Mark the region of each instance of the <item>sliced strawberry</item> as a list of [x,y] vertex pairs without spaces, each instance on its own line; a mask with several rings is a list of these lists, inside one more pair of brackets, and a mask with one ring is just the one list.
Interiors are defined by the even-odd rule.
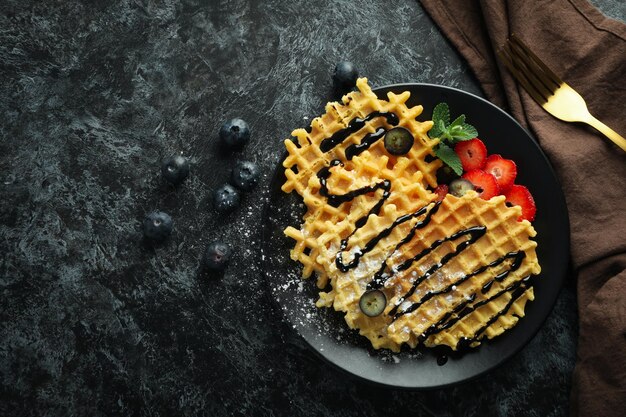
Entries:
[[488,200],[493,197],[499,194],[500,192],[498,185],[495,178],[490,174],[482,170],[476,169],[465,173],[462,177],[463,178],[471,182],[475,187],[481,198]]
[[525,186],[519,185],[513,185],[505,195],[507,205],[511,204],[519,206],[522,208],[522,213],[518,220],[518,221],[525,220],[532,221],[535,219],[536,207],[534,199],[529,191]]
[[436,201],[442,201],[448,193],[449,189],[448,185],[444,184],[440,184],[435,188],[433,192],[437,195],[437,197]]
[[517,168],[515,162],[511,160],[502,158],[499,154],[493,154],[488,157],[485,164],[484,171],[494,176],[498,184],[501,193],[506,193],[514,183],[517,173]]
[[454,149],[456,154],[458,155],[461,161],[463,169],[466,172],[476,169],[483,169],[487,156],[487,149],[483,142],[479,138],[469,140],[460,142],[456,144]]

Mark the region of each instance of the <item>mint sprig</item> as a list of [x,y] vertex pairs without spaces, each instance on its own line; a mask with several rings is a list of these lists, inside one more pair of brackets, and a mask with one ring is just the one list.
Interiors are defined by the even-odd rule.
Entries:
[[461,175],[463,173],[462,164],[458,156],[455,152],[454,149],[442,142],[441,142],[434,148],[436,156],[454,170],[457,175]]
[[432,119],[434,125],[429,132],[429,137],[441,139],[439,143],[434,149],[436,156],[451,168],[452,168],[457,175],[461,175],[463,173],[461,161],[454,151],[453,148],[455,144],[461,141],[469,140],[477,137],[478,133],[475,127],[465,122],[465,115],[458,116],[455,120],[450,123],[450,112],[447,103],[439,103],[434,107]]

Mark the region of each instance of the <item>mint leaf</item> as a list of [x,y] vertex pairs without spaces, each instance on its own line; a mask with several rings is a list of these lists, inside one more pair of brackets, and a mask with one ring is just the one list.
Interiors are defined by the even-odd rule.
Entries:
[[465,122],[465,115],[460,115],[450,124],[450,112],[447,103],[438,103],[433,110],[433,126],[428,134],[432,138],[439,138],[439,143],[434,149],[436,156],[452,169],[460,176],[463,172],[462,165],[458,156],[454,151],[452,147],[458,142],[472,139],[477,137],[478,133],[475,127]]
[[434,150],[437,157],[443,161],[447,165],[458,175],[462,175],[463,171],[461,162],[458,156],[451,147],[442,142],[440,142]]
[[463,141],[473,139],[477,137],[478,135],[476,128],[469,124],[465,123],[459,127],[458,131],[454,132],[453,136],[456,141]]
[[433,110],[433,114],[432,118],[434,125],[429,134],[432,138],[439,137],[449,124],[450,122],[450,115],[448,105],[445,103],[438,103]]
[[465,123],[455,124],[449,126],[446,132],[442,133],[450,142],[452,144],[462,140],[467,140],[475,138],[477,136],[477,132],[475,128],[468,124]]
[[466,115],[459,115],[451,124],[450,121],[450,114],[448,105],[445,103],[438,103],[433,110],[433,117],[432,115],[433,126],[428,133],[429,137],[434,138],[439,138],[444,142],[452,145],[459,141],[472,139],[478,136],[477,130],[472,125],[465,123]]
[[447,104],[448,103],[443,102],[438,104],[437,104],[433,110],[433,120],[439,120],[443,121],[446,126],[450,123],[450,117],[449,108]]
[[463,114],[459,116],[449,125],[450,128],[454,128],[458,126],[462,126],[465,122],[465,115]]
[[434,125],[428,133],[431,138],[437,138],[441,136],[446,130],[447,128],[442,120],[437,120],[439,121],[434,121]]

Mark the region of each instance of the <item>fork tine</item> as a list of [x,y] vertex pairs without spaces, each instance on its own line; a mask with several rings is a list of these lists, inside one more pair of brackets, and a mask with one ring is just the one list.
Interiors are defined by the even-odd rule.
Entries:
[[510,41],[524,51],[525,54],[532,58],[538,66],[542,69],[544,74],[548,77],[550,81],[554,83],[557,89],[563,82],[548,66],[544,64],[542,60],[533,53],[528,46],[527,46],[517,37],[515,33],[512,33],[510,37]]
[[591,115],[582,96],[564,82],[537,57],[514,33],[500,48],[498,54],[502,62],[527,92],[549,113],[561,120],[568,122],[583,122],[595,128],[626,152],[626,139]]
[[528,79],[523,71],[519,70],[515,64],[510,49],[510,45],[507,43],[501,47],[498,53],[502,61],[509,70],[523,87],[531,96],[535,101],[542,105],[547,101],[547,97],[541,94]]
[[542,74],[542,70],[521,50],[515,45],[509,42],[509,49],[513,63],[517,66],[519,70],[523,72],[530,82],[546,100],[553,94],[556,89]]

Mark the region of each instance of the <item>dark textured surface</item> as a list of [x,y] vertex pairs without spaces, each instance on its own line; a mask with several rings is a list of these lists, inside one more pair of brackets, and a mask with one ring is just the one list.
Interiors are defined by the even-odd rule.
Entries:
[[[481,94],[467,69],[414,0],[394,0],[366,6],[350,1],[224,1],[121,0],[115,1],[4,1],[0,7],[0,335],[0,415],[73,416],[258,415],[262,416],[491,415],[556,416],[566,414],[576,335],[575,299],[571,284],[564,289],[551,316],[534,340],[505,366],[474,382],[446,390],[414,392],[379,389],[352,379],[321,361],[281,319],[269,303],[258,266],[259,224],[271,174],[282,151],[282,139],[319,113],[330,96],[332,66],[342,57],[353,61],[374,85],[416,81],[450,85]],[[211,208],[210,192],[227,180],[234,160],[257,160],[264,173],[256,192],[244,196],[242,207],[232,215],[218,217]],[[224,119],[239,116],[249,121],[253,139],[243,151],[230,155],[217,146],[217,130]],[[169,212],[174,220],[174,235],[165,245],[153,246],[142,241],[140,225],[144,215],[155,208]],[[219,238],[231,243],[236,253],[224,277],[203,273],[199,261],[208,242]],[[176,190],[161,183],[159,160],[178,151],[192,159],[191,177]],[[618,19],[625,16],[620,0],[597,2]]]

